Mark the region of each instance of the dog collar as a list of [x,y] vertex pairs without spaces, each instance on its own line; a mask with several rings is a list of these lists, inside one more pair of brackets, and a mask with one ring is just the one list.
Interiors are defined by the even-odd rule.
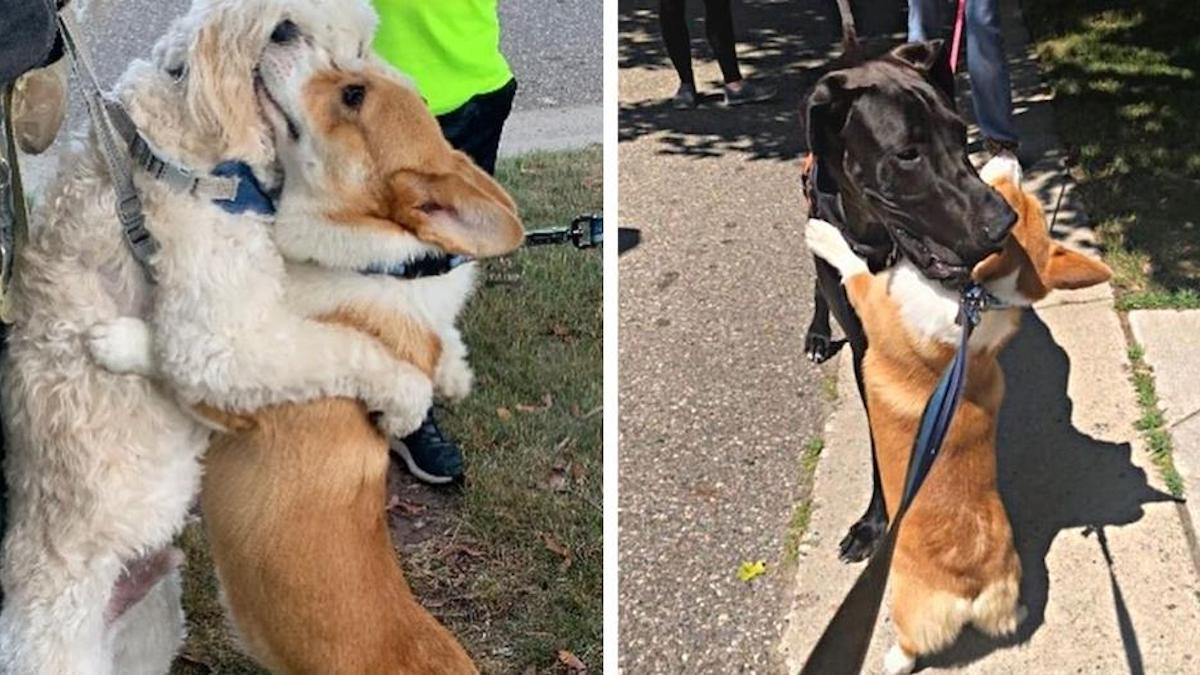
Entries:
[[250,212],[265,215],[273,215],[275,211],[274,202],[258,181],[251,168],[245,162],[229,160],[220,163],[212,171],[213,176],[237,179],[236,192],[232,199],[214,198],[213,203],[229,213],[238,214]]
[[413,279],[443,275],[473,260],[470,256],[441,254],[432,254],[425,257],[402,263],[389,264],[385,263],[375,263],[359,270],[359,274],[370,275],[385,275],[400,279]]

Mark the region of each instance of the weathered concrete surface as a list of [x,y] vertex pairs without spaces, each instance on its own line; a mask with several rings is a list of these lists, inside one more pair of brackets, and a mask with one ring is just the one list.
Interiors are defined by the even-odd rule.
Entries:
[[1200,355],[1200,310],[1137,310],[1129,313],[1128,318],[1135,341],[1144,348],[1144,360],[1153,369],[1156,391],[1174,447],[1174,462],[1184,481],[1186,502],[1193,528],[1200,523],[1200,382],[1197,378],[1197,359]]

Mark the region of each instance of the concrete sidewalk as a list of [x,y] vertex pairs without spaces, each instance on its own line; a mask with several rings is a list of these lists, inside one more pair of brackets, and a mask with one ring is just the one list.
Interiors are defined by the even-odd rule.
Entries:
[[1196,359],[1200,351],[1200,310],[1136,310],[1129,313],[1129,323],[1134,340],[1144,349],[1144,360],[1152,369],[1160,407],[1163,411],[1166,428],[1172,439],[1174,462],[1184,482],[1186,503],[1192,527],[1200,526],[1200,386],[1195,378]]
[[[1127,345],[1109,285],[1072,293],[1054,293],[1026,315],[1020,334],[1001,358],[1008,386],[1001,414],[998,444],[1000,489],[1011,517],[1024,572],[1022,599],[1030,613],[1015,639],[1001,645],[970,630],[948,651],[918,665],[930,672],[961,669],[977,673],[1200,672],[1200,585],[1186,510],[1171,500],[1133,424],[1140,413],[1129,377]],[[826,445],[813,487],[814,512],[802,551],[787,629],[780,647],[791,673],[797,670],[863,566],[845,566],[836,560],[837,542],[868,500],[870,490],[869,431],[845,356],[839,378],[839,407],[826,426]],[[1033,160],[1024,186],[1038,195],[1054,221],[1054,235],[1080,248],[1094,251],[1095,241],[1080,208],[1073,201],[1054,130],[1050,94],[1040,81],[1015,0],[1004,0],[1006,39],[1013,71],[1017,115],[1025,156]],[[883,654],[894,638],[885,607],[864,672],[878,672]]]

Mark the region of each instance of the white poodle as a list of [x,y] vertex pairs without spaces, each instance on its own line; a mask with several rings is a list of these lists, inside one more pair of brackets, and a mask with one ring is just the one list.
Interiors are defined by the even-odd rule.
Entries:
[[[114,214],[112,185],[91,137],[62,158],[60,176],[43,197],[12,285],[18,309],[2,371],[7,442],[8,524],[0,570],[5,603],[0,618],[0,673],[165,673],[183,634],[175,556],[167,550],[195,494],[209,430],[177,404],[205,400],[231,410],[250,410],[278,401],[342,395],[360,398],[384,413],[385,431],[403,433],[417,427],[428,405],[431,385],[423,376],[396,378],[397,363],[373,341],[356,332],[305,321],[282,309],[282,264],[263,218],[231,214],[195,196],[179,194],[145,174],[137,175],[149,229],[162,246],[153,263],[160,288],[153,288],[127,249]],[[275,184],[274,145],[255,86],[257,65],[267,52],[282,49],[322,49],[337,62],[361,58],[369,48],[375,17],[365,3],[325,0],[198,0],[155,46],[153,62],[134,61],[116,87],[121,102],[160,155],[203,173],[225,160],[244,161],[265,184]],[[93,364],[84,348],[87,329],[120,316],[143,316],[162,329],[154,346],[175,387],[169,393],[141,378],[112,375]]]

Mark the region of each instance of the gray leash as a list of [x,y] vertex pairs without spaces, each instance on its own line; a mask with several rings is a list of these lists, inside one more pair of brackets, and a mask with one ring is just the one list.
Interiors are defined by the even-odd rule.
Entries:
[[[158,251],[158,244],[146,228],[143,204],[133,179],[131,165],[144,169],[176,191],[208,199],[233,199],[237,193],[239,179],[231,177],[198,176],[192,171],[163,159],[156,154],[119,103],[104,97],[87,51],[77,38],[80,31],[70,10],[58,12],[58,20],[65,47],[91,119],[100,151],[113,182],[116,212],[130,251],[152,280],[154,275],[149,258]],[[124,151],[118,139],[124,140]]]
[[[10,324],[12,316],[11,297],[9,292],[17,246],[25,241],[27,230],[27,211],[24,195],[24,189],[19,169],[18,154],[12,126],[12,108],[15,85],[15,81],[6,84],[0,91],[0,121],[4,132],[0,142],[4,147],[4,152],[0,159],[0,321]],[[11,202],[6,196],[11,194]]]

